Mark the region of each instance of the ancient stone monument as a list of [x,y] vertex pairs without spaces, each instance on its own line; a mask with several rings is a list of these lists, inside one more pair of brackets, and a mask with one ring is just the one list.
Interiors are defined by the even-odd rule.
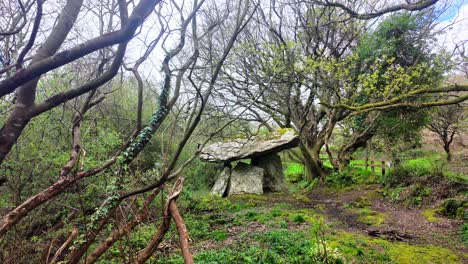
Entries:
[[[235,194],[262,194],[265,192],[276,192],[285,190],[283,169],[280,156],[277,153],[283,150],[295,147],[299,144],[299,138],[292,129],[282,129],[267,135],[260,135],[248,138],[241,138],[235,139],[225,142],[218,142],[206,147],[201,151],[200,158],[206,161],[213,162],[222,162],[224,166],[219,175],[212,189],[212,193],[222,196],[227,196]],[[250,164],[243,162],[239,162],[232,168],[232,163],[245,159],[250,159]]]

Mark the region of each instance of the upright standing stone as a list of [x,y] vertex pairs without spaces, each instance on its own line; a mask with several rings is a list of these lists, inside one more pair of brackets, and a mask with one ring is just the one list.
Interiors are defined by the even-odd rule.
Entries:
[[221,172],[212,189],[212,194],[218,195],[222,197],[225,196],[230,180],[231,176],[231,168],[227,166],[225,166]]
[[264,156],[256,157],[252,159],[252,165],[259,167],[264,169],[264,181],[263,188],[265,192],[280,192],[286,190],[286,186],[284,180],[284,174],[281,159],[279,155],[275,154],[270,154]]
[[241,162],[239,162],[236,167],[232,170],[230,184],[229,188],[228,195],[241,194],[263,194],[263,185],[264,171],[262,168],[254,166]]

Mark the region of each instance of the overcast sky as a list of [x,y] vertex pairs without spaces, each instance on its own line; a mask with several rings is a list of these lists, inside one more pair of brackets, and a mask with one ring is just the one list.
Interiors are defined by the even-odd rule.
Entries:
[[[439,42],[439,45],[445,46],[448,51],[452,51],[456,43],[459,43],[464,40],[467,41],[468,39],[468,0],[457,0],[452,2],[451,6],[441,15],[439,19],[441,22],[438,28],[444,30],[443,34],[438,38]],[[468,45],[465,43],[465,46],[468,50]]]

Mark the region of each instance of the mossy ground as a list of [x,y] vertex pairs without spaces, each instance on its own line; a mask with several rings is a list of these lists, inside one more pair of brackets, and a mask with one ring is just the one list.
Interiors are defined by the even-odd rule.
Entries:
[[[375,196],[377,192],[374,188],[361,186],[347,189],[338,193],[334,192],[335,200],[329,202],[327,193],[332,191],[325,189],[306,198],[289,194],[241,195],[225,198],[205,196],[194,203],[188,203],[184,216],[191,239],[191,249],[194,254],[196,263],[340,263],[464,263],[467,259],[466,248],[456,248],[416,239],[407,241],[389,241],[384,238],[367,236],[366,229],[378,229],[392,221],[393,214],[382,212],[373,207]],[[161,249],[158,259],[153,259],[151,263],[184,263],[179,254],[177,236],[175,230],[170,231],[168,244]],[[330,213],[332,203],[342,216]],[[322,200],[316,199],[322,194]]]
[[436,209],[430,208],[423,211],[422,214],[428,221],[433,222],[440,222],[441,220],[441,218],[437,216],[438,212],[439,214],[441,210],[437,208]]
[[[185,194],[179,199],[179,204],[189,232],[191,247],[196,263],[272,263],[436,263],[468,263],[468,227],[459,219],[449,219],[440,212],[440,207],[434,208],[427,206],[412,207],[398,200],[404,200],[406,194],[424,198],[423,202],[434,196],[436,188],[426,190],[426,185],[411,185],[412,188],[400,187],[389,189],[382,189],[382,185],[375,182],[361,181],[359,177],[349,186],[341,186],[342,175],[337,175],[328,187],[307,185],[301,181],[295,184],[301,192],[293,188],[291,193],[271,193],[263,195],[238,195],[226,198],[211,196],[204,192]],[[178,246],[177,232],[173,226],[157,253],[158,259],[154,258],[148,263],[183,263]],[[157,225],[146,225],[135,232],[126,242],[136,251],[140,250],[156,231]],[[387,236],[374,237],[369,235],[371,231],[382,231],[394,230],[398,233],[409,235],[402,241],[398,241]],[[285,164],[285,173],[288,180],[296,181],[293,176],[302,176],[303,168],[294,164]],[[100,263],[112,263],[113,259],[124,259],[117,243]]]

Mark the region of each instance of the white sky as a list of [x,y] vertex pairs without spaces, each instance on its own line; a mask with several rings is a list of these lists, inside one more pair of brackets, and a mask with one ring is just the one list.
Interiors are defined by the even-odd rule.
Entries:
[[[444,19],[436,28],[444,31],[438,38],[438,44],[445,47],[448,52],[452,51],[455,47],[457,43],[461,43],[463,41],[468,41],[468,0],[463,0],[453,4],[454,8],[451,10],[447,10],[446,15],[444,13],[440,18]],[[464,44],[465,49],[468,49],[467,43]]]

